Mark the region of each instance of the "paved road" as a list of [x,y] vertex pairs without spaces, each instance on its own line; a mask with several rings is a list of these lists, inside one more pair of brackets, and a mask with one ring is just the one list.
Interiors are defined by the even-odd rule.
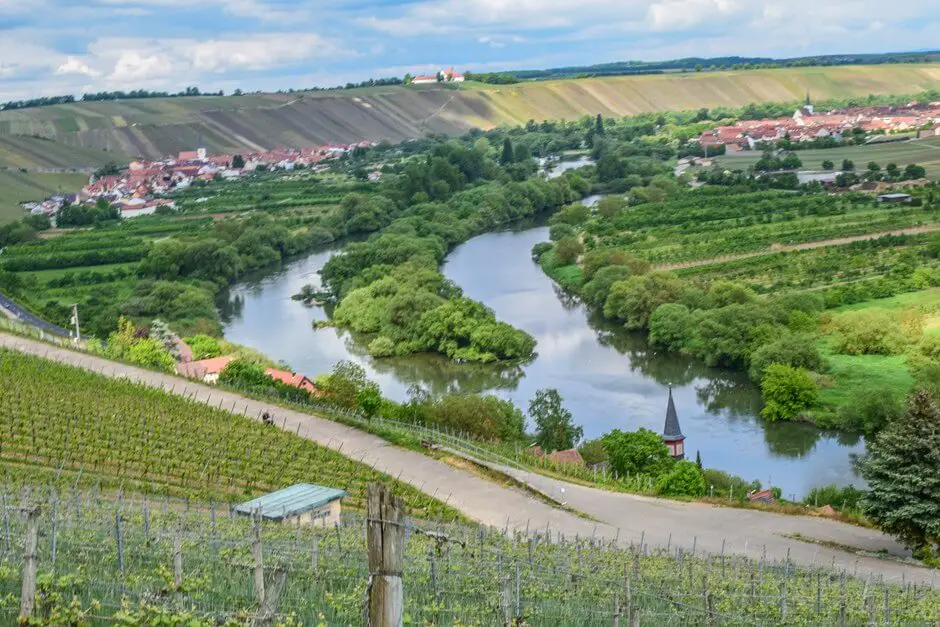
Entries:
[[890,580],[936,584],[935,572],[891,561],[869,558],[782,537],[783,533],[794,533],[873,551],[885,550],[901,555],[905,552],[897,543],[880,533],[823,519],[780,515],[752,510],[741,510],[614,493],[566,483],[508,467],[505,471],[549,494],[560,496],[562,487],[568,505],[603,522],[593,522],[545,504],[520,491],[498,485],[415,452],[394,447],[376,436],[324,419],[276,407],[226,391],[168,375],[147,371],[10,335],[0,334],[0,346],[46,357],[114,377],[124,377],[202,402],[256,417],[266,410],[273,414],[278,425],[396,477],[447,502],[471,518],[489,525],[519,530],[528,528],[564,533],[567,537],[595,535],[604,539],[638,543],[641,538],[653,546],[682,546],[718,554],[722,551],[760,558],[766,549],[767,559],[784,560],[788,554],[793,561],[806,565],[832,564],[863,576],[871,572]]
[[67,330],[47,322],[36,316],[2,294],[0,294],[0,315],[6,315],[12,319],[19,321],[42,330],[53,335],[69,338],[71,333]]

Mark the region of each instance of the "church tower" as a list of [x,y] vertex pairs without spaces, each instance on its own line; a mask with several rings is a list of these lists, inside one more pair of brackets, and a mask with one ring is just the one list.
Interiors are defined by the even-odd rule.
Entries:
[[683,460],[685,456],[684,453],[684,444],[685,436],[682,434],[672,394],[672,387],[670,384],[663,439],[673,458],[677,460]]

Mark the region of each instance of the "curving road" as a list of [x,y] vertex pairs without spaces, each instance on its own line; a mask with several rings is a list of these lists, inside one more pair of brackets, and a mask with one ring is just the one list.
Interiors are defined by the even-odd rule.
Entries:
[[2,294],[0,294],[0,315],[4,314],[13,319],[37,328],[53,335],[66,338],[71,337],[71,333],[67,330],[43,320],[17,304]]
[[701,552],[745,554],[755,559],[783,560],[787,558],[804,565],[832,565],[863,577],[871,573],[890,581],[936,585],[936,572],[890,560],[865,557],[827,547],[788,539],[783,534],[795,534],[874,552],[882,550],[904,556],[904,548],[879,532],[819,518],[780,515],[760,511],[716,507],[699,503],[685,503],[609,492],[568,483],[509,467],[502,470],[552,496],[563,496],[569,506],[602,522],[596,523],[538,501],[524,492],[499,485],[416,452],[400,449],[373,435],[322,418],[270,405],[227,391],[170,375],[152,372],[22,338],[0,333],[0,348],[8,348],[58,361],[113,377],[122,377],[231,411],[257,417],[269,410],[281,427],[375,467],[449,503],[469,517],[487,525],[564,533],[567,537],[590,536],[627,543],[643,541],[654,546],[680,546]]

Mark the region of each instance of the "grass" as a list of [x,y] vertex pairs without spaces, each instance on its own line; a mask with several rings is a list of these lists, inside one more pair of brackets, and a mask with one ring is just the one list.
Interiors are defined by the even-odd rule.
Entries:
[[930,313],[940,311],[940,288],[933,288],[927,290],[899,295],[889,298],[848,305],[832,310],[836,312],[855,311],[865,309],[896,310],[914,308]]
[[[804,150],[796,152],[803,163],[803,168],[810,170],[822,170],[822,161],[832,160],[838,169],[844,159],[852,160],[858,172],[864,171],[871,160],[883,167],[892,162],[902,167],[914,163],[925,167],[929,179],[940,180],[940,137],[921,140],[878,144],[863,146],[850,146],[827,149]],[[716,162],[722,166],[732,168],[745,168],[754,164],[761,156],[760,152],[751,151],[743,154],[728,155],[717,158]]]
[[19,203],[30,201],[40,201],[58,193],[76,193],[88,180],[88,174],[24,173],[18,170],[0,170],[0,224],[12,221],[26,215]]
[[906,395],[913,385],[914,381],[908,370],[906,355],[887,356],[875,355],[843,355],[833,353],[828,345],[828,341],[824,339],[820,342],[820,353],[829,364],[830,370],[828,374],[833,380],[832,387],[823,387],[820,392],[820,402],[825,407],[833,408],[845,405],[862,393],[873,390],[890,390],[899,397]]
[[120,269],[134,270],[139,264],[135,262],[129,262],[92,266],[85,266],[70,268],[61,268],[46,270],[27,272],[21,274],[25,277],[32,277],[43,283],[72,274],[86,272],[105,273]]

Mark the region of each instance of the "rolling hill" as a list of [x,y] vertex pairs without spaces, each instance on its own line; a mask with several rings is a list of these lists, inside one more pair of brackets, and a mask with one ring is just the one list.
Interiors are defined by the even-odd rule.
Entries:
[[[48,139],[74,150],[75,165],[89,165],[96,155],[158,157],[202,145],[213,154],[263,148],[386,139],[397,141],[433,132],[460,133],[471,128],[523,123],[530,119],[573,119],[585,115],[622,116],[646,111],[720,106],[740,107],[752,102],[800,100],[809,91],[815,99],[881,94],[911,94],[940,87],[940,64],[912,64],[797,68],[669,74],[541,81],[502,86],[468,83],[457,89],[442,86],[412,87],[399,86],[284,94],[88,102],[0,112],[0,137],[29,136]],[[5,161],[25,158],[7,154]],[[0,142],[0,154],[9,149]]]

